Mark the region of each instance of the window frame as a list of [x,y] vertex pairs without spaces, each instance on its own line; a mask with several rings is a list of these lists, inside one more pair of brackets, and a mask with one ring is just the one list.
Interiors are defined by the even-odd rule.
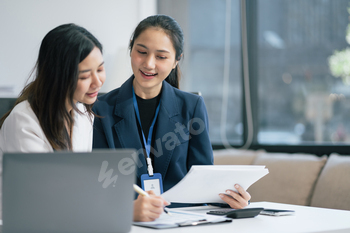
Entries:
[[[258,40],[258,0],[240,0],[241,10],[244,3],[244,5],[247,36],[247,44],[249,83],[251,112],[252,110],[253,132],[252,143],[246,148],[255,150],[259,149],[263,149],[268,152],[291,153],[301,153],[314,154],[318,156],[329,155],[332,153],[336,153],[344,155],[350,155],[350,145],[344,144],[335,145],[330,143],[316,144],[303,144],[293,145],[276,143],[275,145],[258,143],[257,137],[259,130],[259,104],[258,87],[259,83],[258,74]],[[242,148],[246,143],[248,139],[247,112],[246,106],[243,67],[243,63],[244,57],[242,45],[242,36],[241,38],[241,78],[242,98],[241,111],[243,128],[242,143],[241,145],[235,144],[230,146],[237,149]],[[172,2],[169,6],[165,1],[159,0],[157,2],[157,12],[172,14],[177,11],[182,11],[183,16],[178,19],[185,23],[187,19],[188,9],[184,7],[187,3],[187,0],[177,0],[176,3]],[[212,143],[213,150],[226,148],[223,143]],[[241,19],[241,29],[244,25]],[[185,26],[184,31],[189,30]]]
[[[258,109],[259,105],[258,96],[258,60],[257,62],[258,44],[257,40],[258,26],[257,18],[258,10],[258,0],[241,0],[240,4],[245,4],[246,16],[247,34],[248,64],[250,87],[250,93],[253,121],[253,139],[251,145],[247,148],[252,150],[263,149],[268,152],[285,153],[303,153],[314,154],[318,156],[329,155],[332,153],[336,153],[344,155],[350,155],[350,145],[336,145],[328,143],[320,144],[301,144],[297,145],[281,144],[272,145],[270,144],[262,144],[258,143],[257,138],[259,127]],[[248,133],[247,120],[247,113],[246,109],[243,76],[243,61],[242,63],[242,83],[243,95],[242,102],[243,135],[243,145],[230,145],[235,148],[239,148],[243,146],[247,140]],[[223,149],[225,148],[223,144],[212,144],[213,149]],[[241,53],[241,59],[243,60],[243,53]],[[241,27],[243,26],[241,20]]]

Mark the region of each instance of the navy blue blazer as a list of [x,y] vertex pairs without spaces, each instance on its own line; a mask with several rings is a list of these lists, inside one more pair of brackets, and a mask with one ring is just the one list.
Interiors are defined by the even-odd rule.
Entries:
[[[194,94],[184,92],[173,87],[165,81],[163,81],[160,102],[160,107],[155,135],[154,150],[154,173],[161,173],[163,180],[163,187],[164,191],[168,190],[180,181],[187,173],[192,165],[213,165],[213,154],[208,129],[208,120],[207,111],[202,97]],[[138,152],[138,156],[135,160],[137,171],[137,182],[140,186],[140,176],[147,173],[147,167],[140,138],[133,104],[132,89],[133,75],[120,87],[98,98],[92,110],[102,118],[95,117],[94,123],[93,144],[93,148],[135,148]]]

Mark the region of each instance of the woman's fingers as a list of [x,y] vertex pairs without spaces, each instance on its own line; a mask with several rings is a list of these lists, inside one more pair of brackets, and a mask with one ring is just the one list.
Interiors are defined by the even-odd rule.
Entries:
[[151,196],[152,196],[160,198],[163,202],[163,206],[167,206],[171,204],[171,203],[165,200],[161,197],[160,196],[156,196],[156,194],[151,190],[147,191],[146,192]]
[[247,201],[249,201],[251,198],[250,194],[241,187],[240,185],[236,184],[235,187],[241,196]]
[[228,204],[229,204],[231,208],[238,209],[239,209],[243,208],[247,206],[251,197],[249,193],[245,191],[242,187],[236,184],[235,187],[237,189],[238,193],[232,190],[226,190],[226,193],[224,194],[219,194],[220,198]]
[[160,196],[156,196],[153,191],[148,191],[146,192],[150,195],[148,196],[143,196],[139,195],[139,196],[134,202],[134,221],[153,221],[159,217],[164,211],[164,206],[170,204],[161,197]]

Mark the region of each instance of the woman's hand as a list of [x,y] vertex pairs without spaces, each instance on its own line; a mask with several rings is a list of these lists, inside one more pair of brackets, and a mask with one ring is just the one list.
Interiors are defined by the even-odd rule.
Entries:
[[232,190],[226,190],[226,193],[224,194],[219,194],[220,198],[228,204],[229,204],[231,208],[236,209],[241,209],[247,206],[248,204],[248,202],[251,198],[250,194],[243,189],[242,187],[237,184],[235,186],[236,190],[237,188],[238,193]]
[[135,222],[141,221],[142,222],[154,221],[156,219],[162,214],[164,210],[164,206],[168,205],[170,204],[161,197],[160,196],[156,196],[153,191],[148,191],[146,192],[150,195],[149,196],[145,196],[139,195],[137,199],[134,202],[134,217],[133,217]]

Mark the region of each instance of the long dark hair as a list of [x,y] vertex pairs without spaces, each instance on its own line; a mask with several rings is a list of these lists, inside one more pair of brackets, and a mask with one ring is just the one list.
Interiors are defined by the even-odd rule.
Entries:
[[[135,41],[142,32],[149,28],[153,27],[162,29],[170,38],[176,52],[175,59],[179,62],[183,54],[184,42],[184,37],[183,32],[181,28],[177,22],[171,17],[166,15],[153,15],[155,16],[150,16],[141,21],[136,28],[132,35],[129,46],[130,52],[132,49]],[[171,72],[165,80],[169,83],[176,88],[179,88],[179,84],[181,73],[179,66],[177,65]]]
[[[68,102],[78,114],[82,114],[73,102],[73,96],[77,86],[78,76],[78,64],[85,59],[95,47],[99,48],[102,54],[102,46],[98,40],[89,32],[85,28],[72,24],[64,24],[53,29],[47,34],[42,41],[37,62],[33,70],[36,70],[34,80],[27,85],[21,92],[19,97],[14,105],[28,99],[29,104],[39,120],[41,127],[52,147],[56,150],[72,150],[72,144],[66,126],[71,130],[75,121],[66,109],[66,103]],[[12,109],[0,119],[0,128],[12,110]],[[84,104],[88,113],[92,116],[92,105]]]

